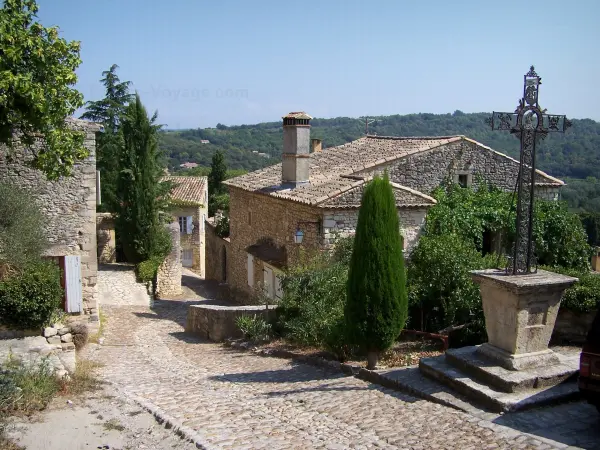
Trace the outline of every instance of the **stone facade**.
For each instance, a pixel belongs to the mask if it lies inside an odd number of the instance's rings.
[[[220,283],[227,283],[229,278],[227,260],[230,255],[230,242],[229,238],[222,238],[216,235],[215,228],[214,218],[206,219],[205,226],[206,248],[206,255],[210,255],[210,261],[206,260],[206,273],[205,278],[218,281]]]
[[[32,157],[29,151],[21,148],[16,150],[16,158],[8,162],[6,147],[0,147],[0,179],[7,181],[27,189],[38,204],[46,218],[46,232],[51,245],[45,255],[50,256],[80,255],[83,297],[83,314],[87,315],[93,322],[98,322],[97,303],[97,256],[96,233],[96,132],[100,129],[98,125],[80,120],[70,119],[71,126],[85,133],[84,145],[89,152],[89,156],[76,164],[70,177],[64,177],[56,181],[48,181],[43,173],[24,164]]]
[[[156,279],[156,295],[161,298],[178,297],[182,292],[181,285],[182,273],[181,256],[180,233],[179,224],[175,222],[166,226],[171,237],[172,247],[171,251],[166,257],[158,269]]]
[[[103,264],[116,263],[116,247],[115,224],[114,219],[111,213],[97,213],[96,220],[97,249],[98,263]]]

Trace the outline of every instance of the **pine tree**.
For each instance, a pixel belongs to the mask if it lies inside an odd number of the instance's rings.
[[[129,93],[130,81],[121,82],[116,72],[119,67],[115,63],[106,71],[102,72],[103,78],[100,80],[106,89],[105,98],[97,101],[87,101],[86,106],[86,111],[80,118],[103,124],[104,133],[99,134],[97,148],[97,166],[101,174],[101,194],[103,209],[114,213],[117,209],[116,198],[117,181],[119,169],[120,152],[123,147],[122,137],[119,133],[120,124],[128,104],[132,101],[133,95]]]
[[[345,320],[351,343],[367,352],[369,368],[375,368],[380,352],[391,346],[404,326],[407,318],[407,299],[404,264],[399,223],[393,191],[386,174],[384,179],[377,177],[365,187],[360,209],[353,251],[350,264],[347,289],[347,302],[345,308]]]
[[[122,118],[120,133],[123,145],[119,162],[119,171],[116,191],[118,208],[117,217],[117,236],[122,246],[125,256],[129,262],[136,263],[156,257],[164,257],[170,250],[170,239],[160,220],[160,214],[166,206],[166,195],[170,188],[169,184],[160,182],[162,169],[159,163],[160,156],[157,143],[160,126],[155,124],[157,113],[149,118],[138,94],[128,106]]]

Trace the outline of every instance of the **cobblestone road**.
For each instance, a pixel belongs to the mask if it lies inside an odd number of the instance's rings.
[[[498,418],[496,422],[510,425],[506,427],[443,406],[415,398],[341,374],[279,358],[266,358],[228,349],[187,336],[182,332],[188,303],[182,301],[157,301],[152,308],[140,306],[104,306],[108,319],[104,342],[92,356],[104,364],[103,375],[126,392],[154,405],[195,431],[208,448],[241,449],[367,448],[446,449],[480,449],[484,448],[537,449],[565,448],[569,444],[583,445],[587,448],[600,448],[600,433],[589,420],[596,411],[582,403],[565,405],[557,413],[554,408]],[[554,417],[564,428],[558,429],[552,422]],[[544,436],[559,440],[553,443],[543,440]],[[535,433],[539,438],[523,432]]]

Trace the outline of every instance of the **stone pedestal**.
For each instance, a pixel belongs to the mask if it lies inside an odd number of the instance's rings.
[[[578,280],[575,278],[541,270],[537,274],[521,275],[510,275],[501,270],[490,269],[472,272],[473,281],[480,285],[488,342],[480,346],[477,351],[487,359],[508,370],[521,370],[547,366],[559,363],[559,359],[548,347],[558,312],[563,292]]]

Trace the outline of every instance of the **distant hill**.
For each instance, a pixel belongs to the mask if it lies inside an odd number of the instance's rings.
[[[281,122],[269,122],[254,125],[226,126],[220,124],[215,128],[161,132],[161,148],[165,151],[171,168],[177,170],[180,164],[186,162],[195,162],[202,166],[208,166],[214,152],[218,149],[224,150],[229,168],[254,170],[280,161],[282,145],[282,131]],[[388,136],[422,136],[465,135],[508,155],[518,157],[519,141],[507,132],[493,131],[484,123],[489,113],[464,113],[456,111],[452,114],[431,114],[427,113],[378,117],[376,122],[369,126],[369,133]],[[560,178],[583,179],[590,177],[600,179],[600,123],[587,119],[573,121],[573,126],[565,134],[553,133],[542,142],[537,151],[538,168]],[[311,137],[322,139],[325,148],[343,144],[356,139],[364,135],[364,123],[356,118],[312,119]],[[578,204],[573,206],[579,209],[589,209],[580,195],[570,195],[578,199]],[[594,180],[573,183],[579,189],[584,189],[583,185]],[[268,158],[257,154],[264,153]],[[207,140],[211,143],[200,143]],[[592,192],[585,188],[586,193]]]

